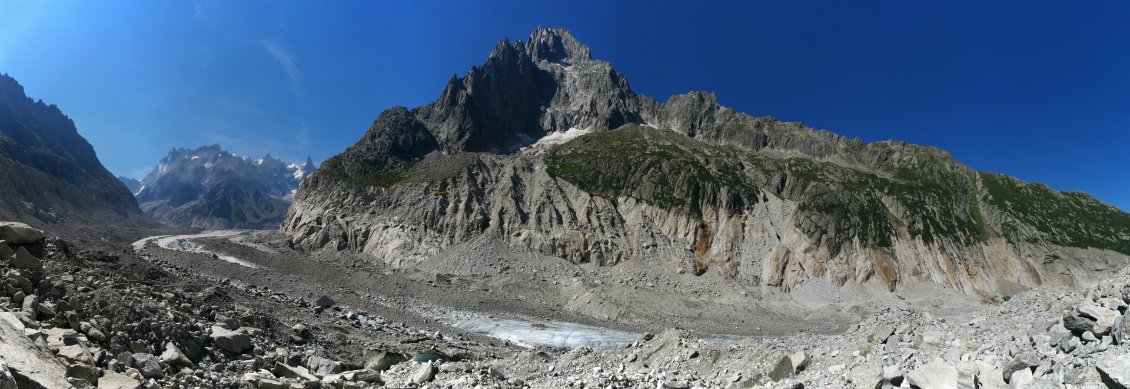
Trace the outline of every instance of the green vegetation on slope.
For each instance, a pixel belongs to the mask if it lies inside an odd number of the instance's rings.
[[[987,202],[1003,212],[1009,220],[1003,222],[1001,228],[1005,237],[1013,241],[1024,239],[1031,243],[1044,242],[1073,247],[1087,247],[1105,249],[1130,254],[1130,215],[1080,192],[1058,192],[1042,184],[1034,183],[1025,183],[1013,178],[992,173],[982,172],[979,177],[988,195]],[[1033,228],[1043,236],[1022,238],[1021,234],[1024,227]]]
[[[629,125],[616,130],[586,135],[559,147],[546,160],[549,175],[567,180],[592,193],[606,197],[631,196],[659,206],[699,213],[703,207],[737,211],[757,202],[762,190],[799,202],[798,227],[814,241],[836,252],[855,237],[866,247],[889,247],[899,228],[904,227],[911,236],[932,244],[942,235],[968,246],[986,238],[986,232],[968,171],[943,153],[924,152],[889,177],[806,158],[772,158],[733,147],[709,145],[672,132]],[[894,210],[887,206],[888,198],[899,205]]]
[[[546,159],[548,174],[563,178],[591,193],[610,198],[625,196],[637,198],[661,207],[680,209],[698,215],[704,203],[718,208],[737,211],[757,202],[760,195],[758,177],[753,174],[759,161],[740,158],[737,150],[710,146],[670,131],[659,131],[631,125],[619,129],[586,135],[558,147]]]
[[[585,135],[553,149],[545,159],[548,174],[571,182],[587,192],[607,198],[631,197],[662,207],[701,216],[706,208],[740,214],[762,200],[764,192],[798,202],[797,227],[817,244],[837,252],[857,238],[863,246],[877,248],[891,247],[893,237],[902,234],[934,245],[946,240],[964,245],[978,244],[1000,233],[1011,240],[1047,241],[1059,245],[1108,249],[1130,254],[1130,216],[1081,193],[1060,193],[1039,184],[1025,184],[1006,176],[974,172],[937,148],[899,145],[900,158],[889,158],[896,146],[886,143],[873,144],[865,151],[865,158],[875,158],[880,174],[803,157],[776,158],[730,146],[714,146],[671,131],[628,125],[618,129]],[[391,187],[403,182],[434,182],[464,174],[483,158],[479,153],[459,153],[452,155],[409,160],[387,157],[378,160],[340,156],[328,161],[316,175],[359,187]],[[1002,225],[988,226],[985,213],[988,208],[999,210],[1010,219]],[[1019,238],[1026,229],[1039,231],[1042,237]],[[977,191],[979,179],[984,192]]]

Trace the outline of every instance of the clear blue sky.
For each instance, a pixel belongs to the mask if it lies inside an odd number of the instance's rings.
[[[747,1],[713,4],[655,4],[614,1],[503,2],[249,1],[0,1],[0,70],[18,79],[32,96],[59,105],[77,124],[109,169],[116,174],[139,177],[171,148],[217,143],[235,152],[255,156],[269,152],[289,160],[329,158],[355,142],[379,112],[393,105],[418,106],[436,98],[449,78],[483,62],[497,40],[525,38],[536,26],[565,27],[626,76],[636,91],[664,101],[669,95],[694,90],[714,90],[724,104],[754,115],[770,115],[870,141],[893,138],[945,148],[974,168],[1006,173],[1064,190],[1083,190],[1127,210],[1130,203],[1130,1],[1110,1]]]

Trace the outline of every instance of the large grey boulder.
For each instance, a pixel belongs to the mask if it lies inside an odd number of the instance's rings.
[[[16,252],[14,257],[10,260],[9,265],[12,267],[23,270],[34,271],[39,271],[43,270],[43,265],[40,260],[29,253],[25,248],[21,247]]]
[[[431,362],[428,362],[421,365],[413,375],[412,381],[419,384],[424,384],[433,380],[437,372],[435,365]]]
[[[1008,388],[1008,384],[1004,380],[1002,370],[997,368],[991,363],[984,361],[978,361],[976,364],[976,372],[977,370],[976,381],[979,388],[986,389],[1004,389]]]
[[[291,366],[280,362],[276,362],[272,371],[276,376],[290,378],[304,381],[305,382],[315,382],[320,380],[311,374],[307,368]]]
[[[0,240],[0,261],[10,260],[16,253],[10,248],[4,240]]]
[[[341,363],[329,359],[316,356],[310,356],[307,362],[307,366],[312,373],[318,376],[325,376],[333,374],[341,373],[343,370]]]
[[[242,353],[252,348],[252,342],[250,336],[241,332],[229,330],[220,326],[212,326],[211,340],[216,346],[224,350],[235,353]]]
[[[160,357],[161,361],[169,365],[183,367],[194,367],[194,365],[188,357],[172,342],[167,342],[165,350]]]
[[[36,243],[44,238],[44,234],[42,230],[36,229],[26,224],[17,222],[0,222],[0,239],[10,244],[18,245]]]
[[[138,389],[142,388],[141,382],[129,376],[111,371],[106,371],[101,378],[98,379],[97,387],[100,389]]]
[[[1063,323],[1064,327],[1076,335],[1080,335],[1089,331],[1093,331],[1096,323],[1094,320],[1076,315],[1067,315],[1063,317]]]
[[[325,308],[333,307],[336,303],[336,301],[330,297],[325,295],[322,295],[314,301],[314,305],[318,307]]]
[[[910,372],[906,377],[912,387],[916,387],[922,389],[959,389],[958,380],[959,376],[957,368],[940,359],[934,361],[919,367]]]
[[[808,356],[802,351],[798,351],[798,352],[785,356],[778,362],[773,371],[769,374],[770,378],[776,381],[782,380],[786,378],[791,377],[803,370],[807,365],[809,361]]]
[[[21,307],[23,313],[27,315],[30,319],[34,320],[38,318],[38,313],[39,299],[37,295],[32,294],[24,297]]]
[[[1121,389],[1126,389],[1130,388],[1130,354],[1123,354],[1102,358],[1100,358],[1096,364],[1096,368],[1103,382],[1108,388]]]
[[[158,357],[147,353],[133,353],[132,357],[134,361],[133,367],[137,368],[144,378],[162,378],[165,374]]]
[[[70,366],[66,370],[67,377],[79,379],[93,385],[97,385],[98,380],[101,375],[101,369],[87,364],[74,364]]]
[[[1011,378],[1016,371],[1025,370],[1030,370],[1040,364],[1036,361],[1027,359],[1028,358],[1016,358],[1006,364],[1002,370],[1002,379],[1007,383],[1011,383]]]
[[[1125,321],[1126,315],[1120,315],[1115,321],[1110,331],[1110,335],[1114,344],[1116,345],[1125,343]]]
[[[1092,304],[1085,304],[1077,308],[1080,315],[1096,321],[1091,332],[1097,337],[1101,337],[1109,334],[1116,321],[1120,317],[1120,312]]]
[[[15,314],[8,312],[0,312],[0,354],[11,372],[18,374],[31,383],[46,388],[68,388],[72,386],[66,379],[66,368],[49,352],[36,346],[33,340],[25,335],[26,328]]]

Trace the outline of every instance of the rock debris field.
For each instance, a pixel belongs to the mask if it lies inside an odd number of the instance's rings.
[[[616,345],[596,347],[522,347],[520,341],[504,342],[406,314],[384,314],[353,307],[341,295],[298,295],[194,271],[154,255],[135,255],[128,242],[85,246],[17,224],[5,224],[0,235],[0,387],[211,388],[774,388],[1130,388],[1130,351],[1124,320],[1130,297],[1130,272],[1122,271],[1092,287],[1073,290],[1033,289],[981,310],[941,314],[902,306],[874,306],[845,332],[705,340],[689,331],[675,329],[641,334]]]

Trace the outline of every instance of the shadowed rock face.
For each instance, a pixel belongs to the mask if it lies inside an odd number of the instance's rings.
[[[73,122],[56,107],[27,97],[19,83],[8,75],[0,74],[0,173],[0,219],[17,220],[40,225],[69,222],[102,223],[145,220],[128,189],[103,167],[90,144],[78,133]]]
[[[298,184],[307,174],[315,169],[309,158],[305,164],[285,163],[269,154],[258,160],[231,154],[215,145],[192,149],[178,148],[170,151],[142,181],[137,196],[143,210],[154,218],[173,225],[213,229],[232,228],[274,228],[282,219]]]
[[[716,271],[741,282],[789,291],[812,279],[869,284],[892,290],[908,283],[924,282],[982,295],[1012,294],[1033,286],[1088,284],[1130,260],[1130,216],[1083,193],[1054,191],[1045,186],[968,168],[940,149],[890,141],[867,144],[800,124],[752,117],[721,105],[713,93],[697,92],[673,96],[662,104],[633,92],[623,77],[562,29],[539,29],[526,41],[499,43],[484,65],[451,80],[437,101],[415,109],[393,108],[381,114],[361,140],[303,183],[282,227],[299,247],[362,251],[393,264],[408,264],[425,260],[451,246],[484,237],[574,261],[613,265],[633,258],[698,274]]]

